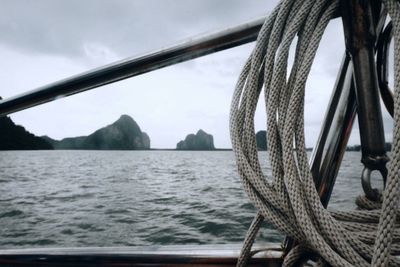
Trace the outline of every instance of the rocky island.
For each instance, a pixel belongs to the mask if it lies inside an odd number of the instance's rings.
[[[179,142],[176,147],[177,150],[215,150],[213,139],[213,136],[200,129],[196,134],[191,134],[187,135],[185,139]]]
[[[74,137],[70,138],[65,138],[59,141],[46,136],[42,137],[52,144],[55,149],[70,149],[93,150],[145,150],[150,149],[150,138],[144,131],[143,133],[137,123],[128,115],[122,115],[119,119],[112,124],[102,128],[87,136]]]
[[[9,117],[0,117],[0,150],[48,150],[53,149],[52,145],[44,139],[40,138],[29,132],[23,127],[15,124]]]
[[[257,149],[260,150],[267,150],[267,142],[266,131],[262,130],[256,133],[256,137]]]

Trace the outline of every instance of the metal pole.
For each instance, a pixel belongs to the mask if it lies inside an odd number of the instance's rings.
[[[361,144],[362,157],[361,161],[364,165],[364,169],[362,173],[362,185],[366,196],[372,200],[377,200],[379,195],[376,189],[372,189],[370,181],[372,171],[379,170],[385,183],[387,172],[386,164],[388,160],[385,149],[385,141],[383,124],[381,112],[378,79],[375,61],[376,27],[374,23],[374,12],[378,13],[380,8],[375,6],[378,1],[362,0],[342,0],[342,13],[346,44],[346,50],[350,55],[354,70],[354,80],[357,102]]]
[[[256,20],[212,34],[203,37],[192,39],[177,45],[138,57],[128,59],[118,62],[71,77],[4,100],[0,101],[0,116],[5,115],[31,107],[95,88],[168,66],[199,57],[255,41],[265,18],[261,18]]]
[[[354,90],[354,85],[352,81],[353,71],[349,56],[345,55],[342,65],[341,70],[336,82],[335,89],[331,98],[320,135],[316,147],[314,148],[310,163],[313,177],[323,205],[327,207],[336,179],[352,128],[356,113],[356,102]]]

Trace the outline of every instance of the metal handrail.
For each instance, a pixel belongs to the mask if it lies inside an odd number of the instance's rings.
[[[23,267],[32,266],[57,266],[70,267],[81,266],[90,267],[141,266],[180,266],[184,267],[191,266],[235,266],[240,252],[240,245],[231,244],[229,245],[200,245],[166,246],[126,247],[121,247],[65,248],[45,248],[0,250],[0,266],[19,266]],[[282,253],[278,244],[268,244],[258,245],[254,246],[252,252],[253,256],[248,263],[248,267],[277,266],[282,266]]]
[[[266,17],[263,17],[258,19],[224,30],[198,38],[193,38],[180,44],[176,45],[137,57],[130,58],[120,61],[62,80],[10,98],[6,99],[0,101],[0,116],[7,115],[28,108],[78,93],[89,90],[158,69],[175,64],[199,57],[248,43],[256,40],[259,31]]]

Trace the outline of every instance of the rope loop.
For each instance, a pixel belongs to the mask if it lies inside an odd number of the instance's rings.
[[[284,260],[283,266],[294,266],[305,251],[319,255],[317,266],[329,265],[334,266],[400,266],[400,262],[394,255],[400,253],[400,231],[397,218],[398,198],[400,191],[400,123],[400,96],[399,92],[400,70],[400,51],[399,47],[400,11],[398,2],[394,0],[383,0],[384,4],[392,20],[395,51],[394,122],[393,147],[387,183],[382,196],[377,196],[377,201],[372,201],[365,197],[359,197],[356,201],[361,209],[349,212],[341,211],[327,211],[320,202],[309,167],[305,144],[304,123],[304,100],[306,83],[316,52],[325,29],[339,8],[339,0],[282,0],[267,19],[261,29],[256,44],[239,77],[233,95],[230,113],[230,133],[239,173],[244,189],[258,212],[249,229],[237,266],[244,266],[247,262],[252,245],[262,222],[266,220],[280,231],[294,239],[297,244]],[[260,99],[264,100],[267,117],[266,126],[272,177],[266,177],[260,166],[256,145],[254,119],[257,104]],[[288,72],[288,62],[290,47],[297,40],[293,64]]]

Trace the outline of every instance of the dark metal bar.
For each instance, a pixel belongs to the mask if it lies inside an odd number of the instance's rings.
[[[216,245],[208,246],[199,245],[197,246],[172,246],[128,247],[94,248],[31,249],[5,250],[0,251],[0,264],[2,267],[35,266],[91,267],[97,266],[102,267],[137,266],[210,266],[235,266],[239,255],[240,248],[234,245],[230,246],[225,245],[223,246]],[[259,267],[264,266],[273,267],[281,266],[282,262],[282,254],[278,246],[269,244],[267,248],[258,246],[254,251],[254,255],[250,260],[248,266]]]
[[[345,55],[338,78],[336,82],[334,91],[329,103],[328,108],[317,144],[313,151],[310,164],[313,177],[323,205],[327,207],[336,179],[352,128],[356,112],[356,103],[354,91],[354,86],[352,81],[353,71],[349,56]]]
[[[377,199],[378,195],[376,191],[371,188],[370,179],[371,171],[375,170],[379,170],[385,182],[387,174],[386,163],[389,160],[386,154],[385,147],[385,141],[381,111],[377,73],[374,55],[375,51],[376,35],[372,5],[370,0],[342,0],[342,13],[346,45],[346,49],[351,56],[354,72],[354,80],[356,91],[361,144],[362,156],[362,162],[365,167],[362,176],[362,183],[364,191],[369,199]]]
[[[259,31],[265,19],[264,17],[256,20],[212,34],[202,37],[194,39],[189,39],[187,42],[138,57],[128,59],[118,62],[65,79],[36,89],[23,94],[0,101],[0,116],[5,115],[31,107],[55,100],[59,98],[68,96],[125,79],[148,72],[185,61],[220,51],[251,42],[256,40]]]
[[[388,74],[389,64],[388,59],[389,53],[389,49],[392,37],[392,23],[390,22],[386,27],[379,37],[377,44],[377,69],[379,88],[381,96],[387,110],[392,117],[394,116],[394,101],[393,94],[389,87],[388,78]]]

